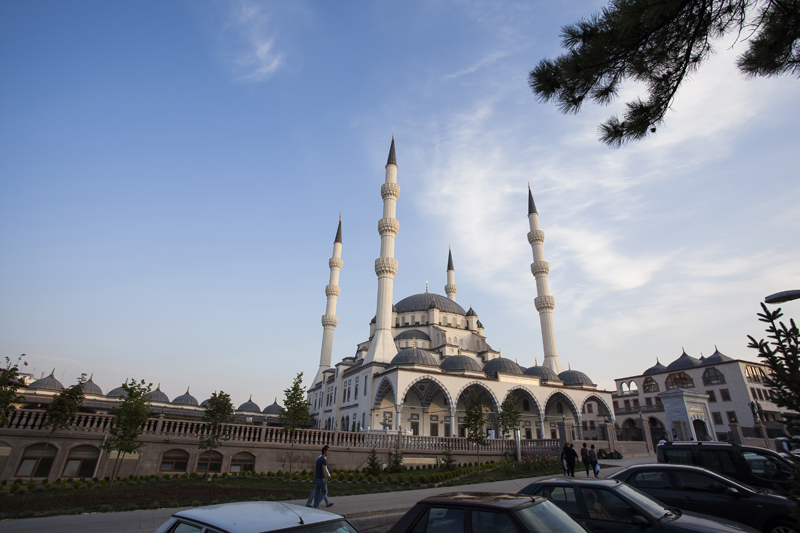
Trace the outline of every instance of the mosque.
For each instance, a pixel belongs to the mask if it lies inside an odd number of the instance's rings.
[[[557,421],[571,421],[578,433],[588,435],[603,422],[614,422],[610,391],[601,391],[584,372],[564,368],[558,359],[553,314],[555,301],[548,288],[549,265],[544,259],[544,232],[540,229],[539,216],[530,188],[528,192],[528,218],[530,229],[527,238],[533,253],[532,273],[536,281],[537,294],[533,302],[539,314],[544,356],[541,367],[537,362],[526,368],[489,346],[483,324],[473,308],[466,310],[456,302],[457,290],[452,252],[448,253],[445,296],[429,292],[408,296],[393,304],[393,282],[398,270],[398,262],[394,257],[395,241],[400,229],[395,208],[401,192],[397,177],[398,166],[393,135],[385,171],[385,181],[382,185],[383,216],[378,222],[381,254],[374,264],[378,282],[376,314],[369,324],[369,338],[358,345],[355,353],[332,366],[333,337],[337,323],[336,306],[340,291],[338,280],[342,266],[342,227],[340,218],[329,263],[330,279],[325,289],[327,304],[322,320],[323,334],[319,366],[307,396],[316,428],[342,431],[401,432],[414,435],[451,437],[464,436],[463,420],[467,394],[473,391],[482,399],[487,422],[487,435],[496,435],[493,419],[508,396],[512,394],[522,415],[520,427],[522,439],[558,438]]]

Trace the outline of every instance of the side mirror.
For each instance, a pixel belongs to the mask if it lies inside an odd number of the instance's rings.
[[[644,517],[640,515],[634,515],[632,518],[632,524],[638,526],[648,527],[651,525],[649,521]]]
[[[741,492],[737,489],[732,487],[728,487],[725,491],[726,495],[736,498],[741,497]]]

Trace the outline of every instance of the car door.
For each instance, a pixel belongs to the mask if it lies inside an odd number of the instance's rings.
[[[681,503],[675,506],[680,509],[729,519],[739,522],[747,522],[748,504],[740,498],[727,493],[727,488],[736,488],[721,479],[702,472],[675,469],[673,473]]]
[[[556,485],[550,485],[544,484],[535,491],[533,494],[547,498],[563,511],[567,513],[570,517],[579,522],[583,521],[584,517],[580,509],[575,490],[572,486]]]
[[[742,457],[747,465],[748,472],[753,478],[744,481],[751,484],[768,488],[772,488],[776,484],[784,488],[789,488],[788,480],[793,477],[794,468],[778,456],[769,452],[751,449],[741,451]]]
[[[638,470],[630,475],[627,479],[627,483],[636,487],[642,491],[668,506],[680,507],[680,498],[672,483],[668,469],[660,468],[652,468],[654,469]]]
[[[641,512],[609,489],[585,485],[580,488],[580,498],[587,513],[586,527],[594,533],[642,533],[642,525],[634,523],[634,517],[642,516]],[[650,529],[654,532],[659,529]]]

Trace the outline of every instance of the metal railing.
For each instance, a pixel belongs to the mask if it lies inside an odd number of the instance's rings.
[[[645,441],[641,428],[635,427],[624,427],[622,428],[615,428],[617,442],[618,441]]]

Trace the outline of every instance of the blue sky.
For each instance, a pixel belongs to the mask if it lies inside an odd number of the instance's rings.
[[[588,106],[577,116],[561,116],[553,105],[538,104],[527,86],[527,72],[542,58],[559,54],[559,27],[598,11],[606,2],[65,2],[5,1],[0,7],[0,356],[24,353],[37,374],[53,370],[69,384],[85,371],[106,391],[132,376],[157,383],[172,398],[190,389],[201,400],[217,389],[231,393],[236,404],[252,398],[263,407],[281,395],[298,371],[312,378],[318,363],[330,252],[339,214],[343,216],[344,244],[334,361],[353,354],[374,314],[377,282],[372,266],[379,252],[380,184],[392,131],[396,132],[399,183],[396,300],[426,288],[443,295],[448,244],[453,247],[459,303],[476,309],[490,344],[526,367],[542,356],[526,215],[527,183],[531,183],[544,232],[560,359],[604,385],[686,352],[696,357],[718,349],[731,357],[753,359],[745,337],[764,330],[754,316],[764,295],[798,286],[800,227],[796,79],[790,78],[747,80],[732,66],[740,47],[718,42],[716,55],[678,94],[666,123],[651,139],[614,151],[597,142],[596,126],[642,90],[627,84],[619,102],[609,107]]]

